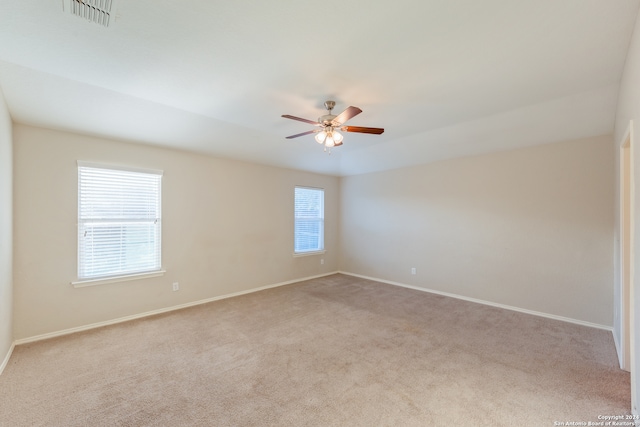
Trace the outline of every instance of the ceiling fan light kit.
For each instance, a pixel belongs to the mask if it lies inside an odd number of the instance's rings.
[[[324,104],[329,113],[318,118],[317,122],[289,115],[282,115],[282,117],[307,123],[321,128],[285,137],[291,139],[310,134],[316,134],[315,139],[319,144],[324,145],[324,151],[331,153],[331,148],[342,145],[343,136],[338,130],[349,132],[365,133],[372,134],[383,134],[384,128],[375,128],[351,126],[342,126],[344,123],[362,112],[360,108],[352,106],[349,107],[340,114],[336,116],[331,113],[335,105],[335,101],[328,100]]]
[[[316,134],[315,139],[319,144],[322,144],[329,148],[337,146],[342,145],[343,135],[331,127],[328,127]]]

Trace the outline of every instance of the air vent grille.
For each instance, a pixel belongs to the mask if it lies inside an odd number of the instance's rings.
[[[113,0],[68,0],[67,2],[63,2],[63,7],[68,6],[69,10],[72,14],[85,19],[91,22],[108,27],[111,20],[111,12]]]

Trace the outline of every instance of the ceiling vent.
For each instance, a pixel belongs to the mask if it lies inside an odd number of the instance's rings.
[[[89,21],[103,26],[108,27],[112,18],[111,14],[112,12],[113,0],[63,0],[63,9],[66,13],[67,9],[72,14]]]

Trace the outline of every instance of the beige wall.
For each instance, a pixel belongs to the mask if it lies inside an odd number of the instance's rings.
[[[635,273],[635,293],[632,297],[632,303],[635,313],[635,325],[639,324],[637,320],[640,316],[640,292],[638,288],[640,269],[640,252],[638,248],[640,241],[640,182],[640,55],[640,21],[636,18],[636,24],[627,55],[619,92],[614,136],[616,159],[615,164],[619,166],[620,152],[619,147],[632,120],[633,133],[631,142],[634,150],[632,161],[635,175],[634,180],[635,189],[634,193],[635,255],[632,261]],[[638,385],[640,384],[640,363],[638,359],[640,354],[640,327],[635,327],[631,351],[635,356],[631,361],[630,366],[632,378],[632,409],[635,414],[639,414],[640,401]],[[614,305],[616,316],[614,333],[618,342],[622,342],[620,321],[624,318],[620,315],[621,311],[620,285],[621,277],[616,268]],[[619,205],[618,197],[615,203],[617,220],[615,250],[615,264],[617,268],[620,264]],[[619,190],[619,184],[615,192],[618,196]]]
[[[13,341],[12,322],[13,317],[12,272],[12,208],[13,204],[12,197],[12,123],[1,90],[0,93],[0,366],[2,364],[11,347]]]
[[[605,136],[440,162],[398,170],[341,178],[341,271],[362,275],[611,327],[613,320],[613,267],[612,262],[614,215],[613,203],[614,175],[613,143],[610,136]],[[409,274],[412,267],[417,269],[417,275]]]
[[[612,326],[613,286],[614,150],[610,136],[559,143],[372,174],[338,178],[214,158],[162,148],[125,143],[14,124],[14,337],[22,339],[305,277],[340,270],[603,325]],[[69,283],[76,279],[77,160],[164,170],[163,187],[163,264],[168,273],[162,277],[75,289]],[[294,185],[322,187],[326,190],[326,253],[322,256],[292,257]],[[181,291],[171,292],[171,282],[180,281]],[[410,275],[410,267],[417,267],[417,275]]]
[[[14,250],[15,338],[21,339],[150,311],[338,270],[338,178],[214,158],[161,148],[124,143],[16,124],[14,128],[15,242]],[[76,280],[77,160],[81,160],[163,170],[163,265],[167,272],[163,277],[74,289],[69,282]],[[326,212],[325,254],[293,258],[293,197],[295,184],[325,188]],[[180,291],[173,293],[171,283],[180,282]]]

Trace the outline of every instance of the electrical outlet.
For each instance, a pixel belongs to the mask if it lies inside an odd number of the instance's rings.
[[[320,262],[321,265],[324,265],[324,259],[321,259]]]
[[[178,282],[174,282],[173,285],[173,291],[178,291],[179,289],[179,284]]]
[[[414,267],[412,268],[411,269],[411,273],[412,275],[416,275],[416,268]]]

